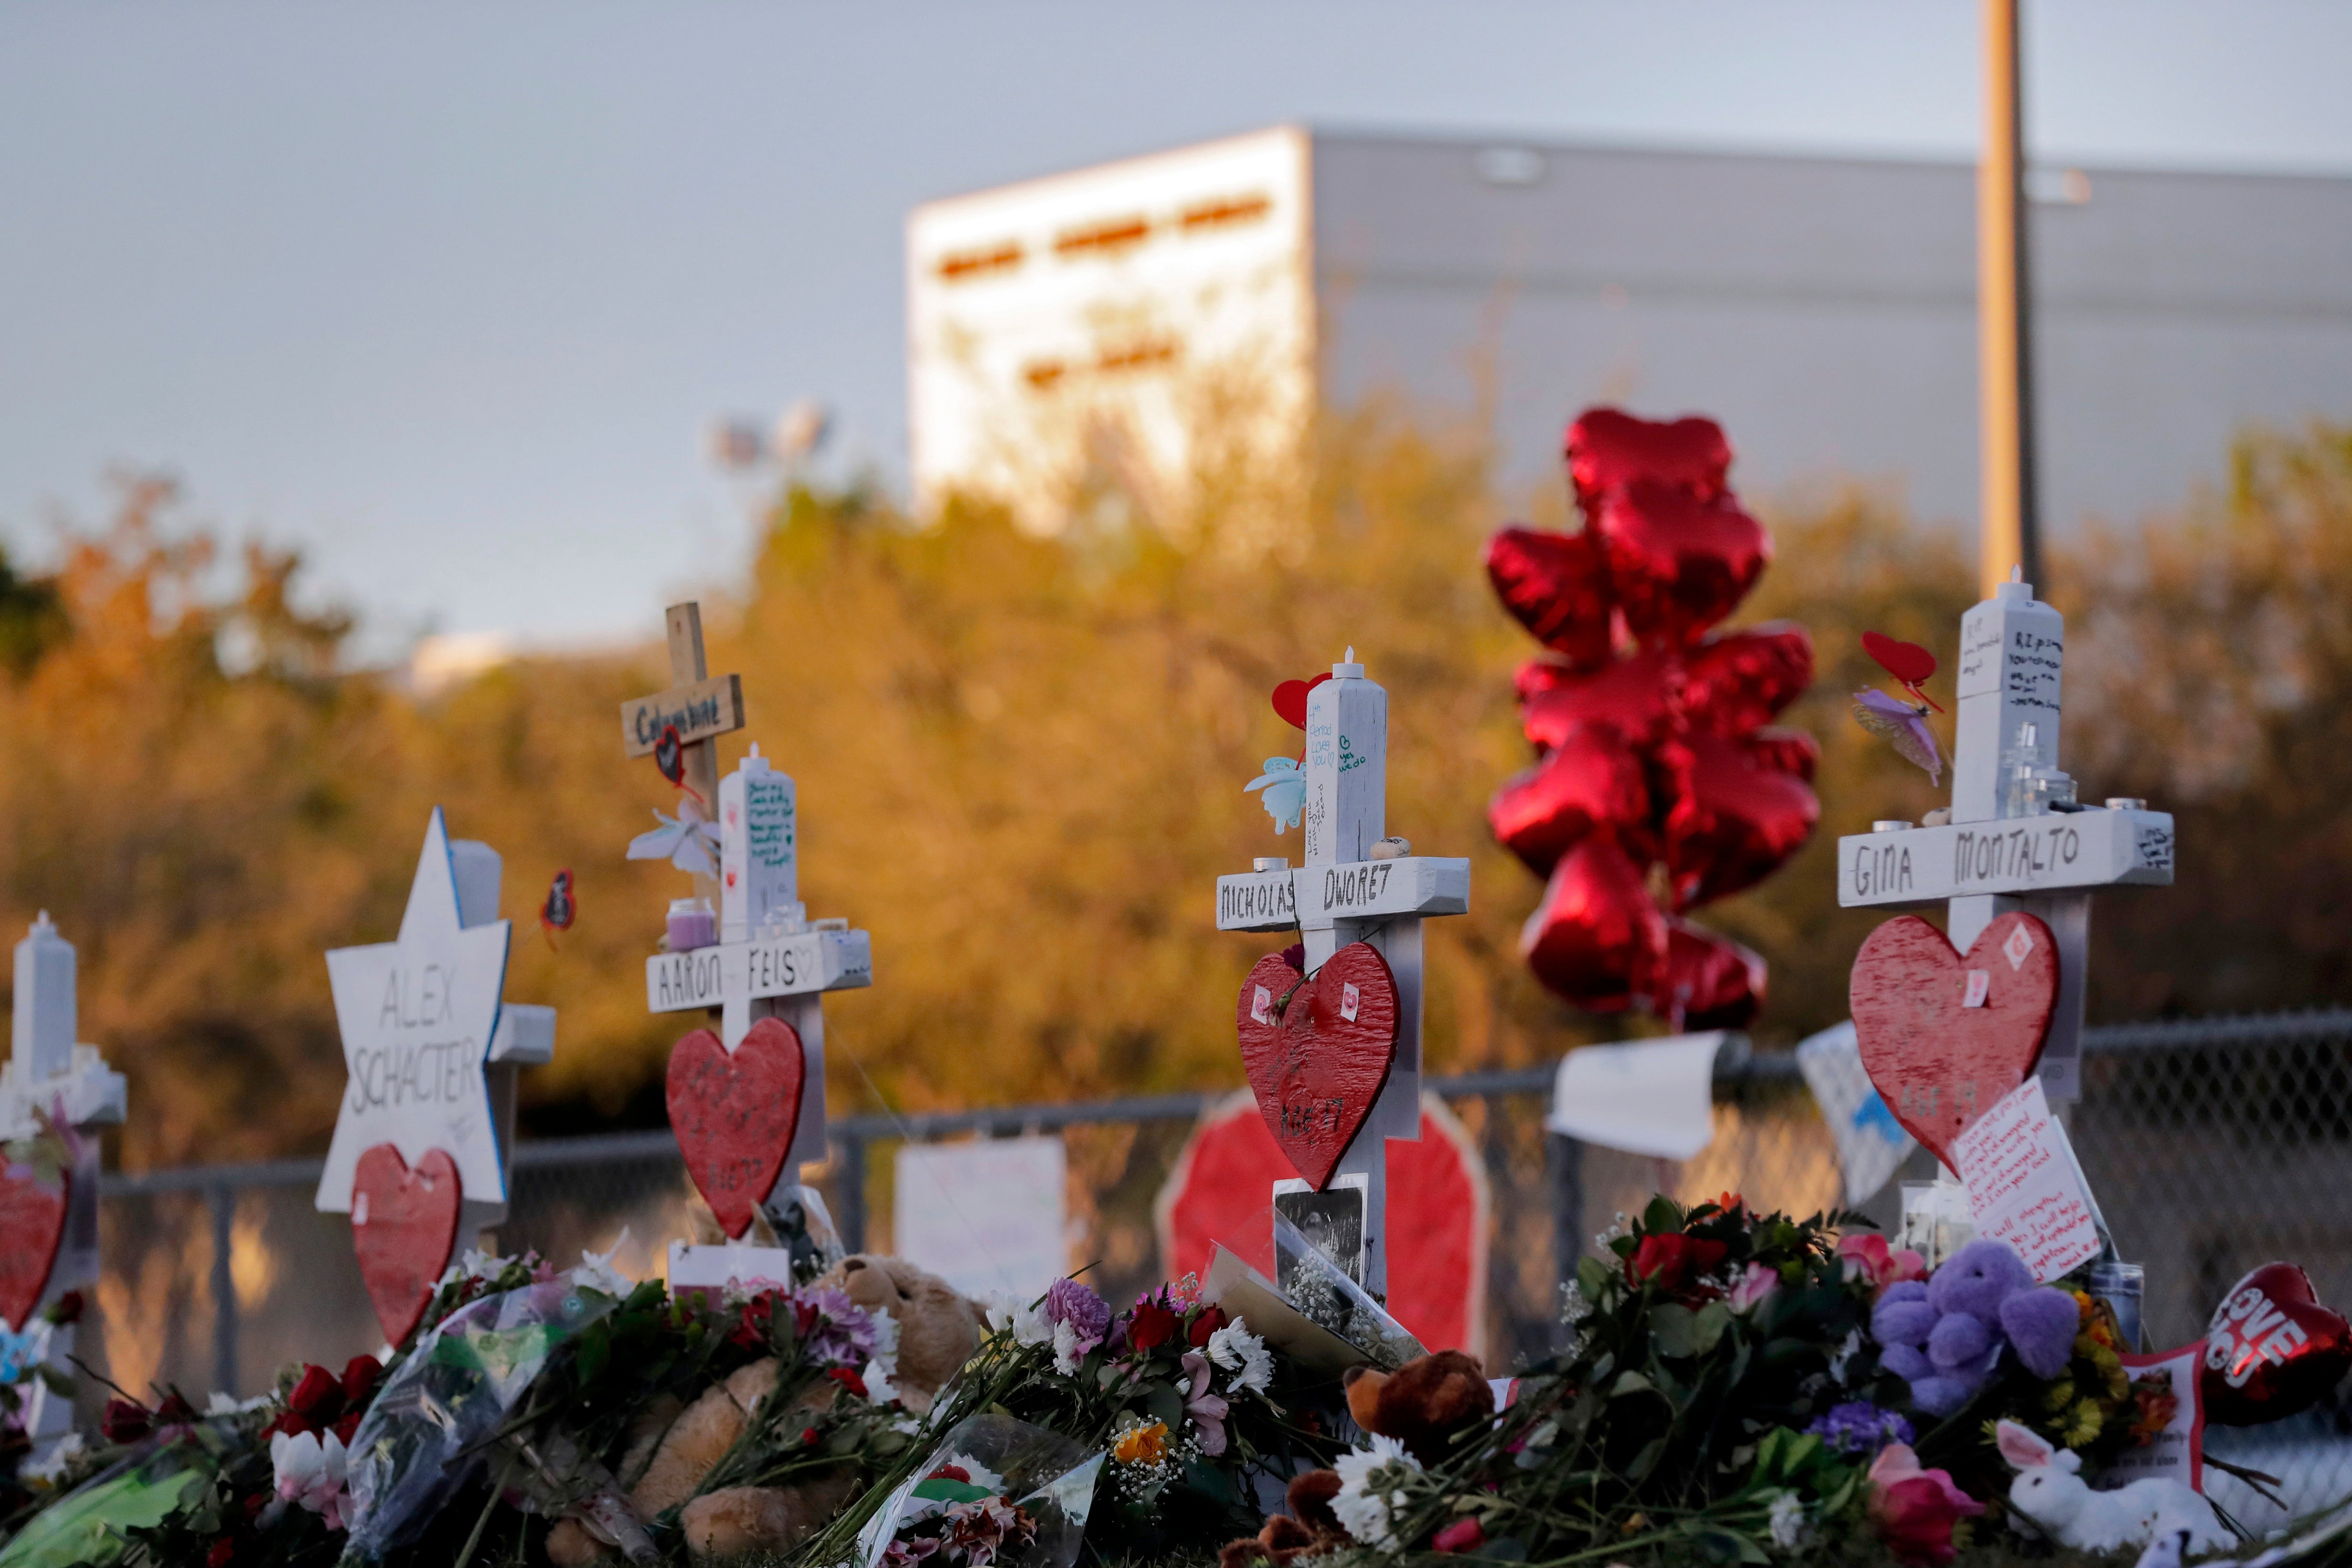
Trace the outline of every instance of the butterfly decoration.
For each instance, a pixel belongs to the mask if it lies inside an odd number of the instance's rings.
[[[1929,773],[1932,784],[1939,784],[1942,761],[1935,736],[1925,719],[1929,710],[1944,710],[1919,688],[1937,672],[1937,661],[1927,648],[1872,631],[1862,634],[1863,647],[1914,700],[1906,701],[1873,688],[1855,693],[1852,713],[1865,731],[1887,740],[1898,755]]]
[[[572,871],[567,868],[556,871],[539,913],[540,922],[552,942],[552,932],[570,930],[577,918],[577,906]]]
[[[678,869],[691,873],[719,874],[719,847],[721,837],[716,825],[702,821],[693,804],[684,802],[676,819],[656,811],[653,812],[661,826],[631,840],[626,858],[632,859],[667,859]]]
[[[1307,784],[1299,771],[1299,759],[1279,756],[1265,760],[1265,772],[1245,786],[1245,793],[1265,789],[1260,801],[1273,819],[1276,835],[1298,824],[1303,812]]]

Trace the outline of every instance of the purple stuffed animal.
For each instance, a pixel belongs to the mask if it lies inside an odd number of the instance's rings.
[[[2035,1376],[2053,1379],[2069,1364],[2079,1325],[2079,1310],[2071,1294],[2052,1287],[2036,1287],[2024,1262],[2007,1243],[1981,1238],[1960,1249],[1926,1282],[1906,1281],[1887,1287],[1874,1309],[1870,1331],[1882,1348],[1879,1364],[1907,1380],[1916,1407],[1937,1417],[1948,1416],[1964,1405],[1990,1376],[2005,1342]]]

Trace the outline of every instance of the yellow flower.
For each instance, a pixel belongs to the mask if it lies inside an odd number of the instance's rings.
[[[1155,1421],[1146,1426],[1139,1426],[1129,1429],[1119,1437],[1113,1449],[1113,1457],[1121,1463],[1150,1465],[1159,1463],[1167,1456],[1168,1432],[1164,1422]]]

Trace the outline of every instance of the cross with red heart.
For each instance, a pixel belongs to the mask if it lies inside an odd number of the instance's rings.
[[[677,1042],[666,1072],[668,1116],[691,1177],[729,1237],[740,1239],[780,1178],[797,1127],[806,1076],[803,1042],[796,1029],[778,1017],[755,1020],[731,1056],[710,1029],[697,1029]]]
[[[0,1318],[20,1332],[40,1301],[58,1251],[67,1217],[71,1180],[71,1169],[61,1169],[55,1182],[46,1182],[31,1170],[0,1175]]]
[[[1900,916],[1879,926],[1863,944],[1851,973],[1850,1005],[1862,1062],[1888,1108],[1904,1129],[1958,1173],[1948,1148],[1959,1133],[2029,1076],[2038,1061],[2056,1002],[2060,969],[2051,928],[2032,914],[2011,912],[1996,917],[1962,956],[1936,927],[1916,916]]]
[[[1254,1094],[1276,1142],[1303,1179],[1320,1191],[1364,1122],[1391,1073],[1401,1016],[1395,980],[1384,957],[1367,942],[1356,942],[1338,950],[1310,981],[1282,953],[1267,954],[1255,965],[1241,992],[1237,1015],[1241,1053]]]

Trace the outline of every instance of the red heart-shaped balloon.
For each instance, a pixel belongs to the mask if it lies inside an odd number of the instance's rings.
[[[1400,1022],[1395,981],[1384,957],[1367,942],[1357,942],[1339,949],[1309,982],[1280,953],[1267,954],[1254,966],[1242,989],[1236,1012],[1240,1047],[1249,1082],[1267,1127],[1298,1174],[1319,1191],[1364,1122],[1390,1074]]]
[[[1277,685],[1271,696],[1272,707],[1277,715],[1293,727],[1302,730],[1306,729],[1308,694],[1318,686],[1332,679],[1328,670],[1308,680],[1286,680]]]
[[[2304,1269],[2288,1262],[2274,1262],[2253,1270],[2237,1282],[2215,1310],[2210,1321],[2200,1383],[2207,1420],[2228,1426],[2250,1426],[2273,1421],[2306,1409],[2331,1390],[2352,1367],[2352,1323],[2319,1303]]]
[[[1767,965],[1761,956],[1739,943],[1679,918],[1666,917],[1667,942],[1664,961],[1647,984],[1647,1001],[1652,1011],[1667,1019],[1676,1032],[1745,1027],[1759,1011],[1765,994]]]
[[[1819,818],[1819,802],[1809,784],[1798,776],[1763,767],[1745,742],[1696,731],[1661,749],[1677,795],[1664,823],[1664,858],[1677,909],[1686,910],[1752,886],[1771,874],[1804,844]]]
[[[1596,1012],[1624,1011],[1647,987],[1664,958],[1668,939],[1665,920],[1649,895],[1641,870],[1611,835],[1594,833],[1562,856],[1551,872],[1544,896],[1523,927],[1519,948],[1532,973],[1547,988],[1579,1007]]]
[[[1571,732],[1585,727],[1605,728],[1638,752],[1658,744],[1675,727],[1682,671],[1671,655],[1647,650],[1612,661],[1591,674],[1571,674],[1542,660],[1521,668],[1522,690],[1534,687],[1521,705],[1523,734],[1542,752],[1561,745]]]
[[[1514,526],[1498,531],[1486,543],[1484,561],[1492,586],[1507,609],[1537,639],[1563,655],[1570,668],[1587,671],[1606,663],[1612,652],[1612,608],[1602,555],[1596,537],[1588,531],[1573,534]]]
[[[2031,1074],[2041,1053],[2057,995],[2060,971],[2049,927],[2031,913],[2000,914],[1961,956],[1937,928],[1916,916],[1901,916],[1879,925],[1862,945],[1850,974],[1850,1007],[1862,1060],[1874,1085],[1901,1126],[1958,1173],[1948,1152],[1952,1140]]]
[[[462,1182],[457,1164],[446,1151],[431,1148],[411,1169],[393,1142],[372,1146],[362,1153],[355,1166],[352,1215],[353,1243],[362,1279],[387,1342],[397,1346],[415,1329],[456,1250],[462,1207]]]
[[[1562,854],[1594,830],[1611,830],[1627,841],[1649,838],[1650,793],[1642,763],[1611,731],[1582,728],[1572,732],[1535,766],[1508,779],[1489,803],[1488,822],[1496,840],[1521,858],[1538,877],[1548,877]]]
[[[1814,778],[1820,757],[1820,744],[1809,731],[1767,726],[1745,737],[1741,742],[1756,765],[1768,771],[1793,775],[1811,784]]]
[[[44,1182],[31,1170],[0,1175],[0,1315],[11,1328],[21,1331],[40,1301],[55,1263],[67,1217],[71,1182],[70,1168],[60,1168],[56,1183]]]
[[[1807,633],[1793,625],[1779,623],[1709,637],[1683,656],[1682,712],[1693,727],[1725,735],[1744,735],[1769,722],[1811,685],[1814,671],[1813,651]]]
[[[777,1185],[797,1126],[806,1076],[803,1043],[796,1030],[779,1017],[756,1020],[731,1056],[713,1031],[697,1028],[677,1043],[668,1060],[666,1087],[668,1114],[689,1175],[728,1237],[738,1239],[749,1229],[759,1206]]]
[[[1707,500],[1663,481],[1643,479],[1608,495],[1596,520],[1618,607],[1633,635],[1645,645],[1680,647],[1691,644],[1736,607],[1762,573],[1770,556],[1769,539],[1760,525],[1727,495]]]
[[[1670,422],[1648,421],[1606,406],[1585,410],[1567,429],[1563,450],[1578,502],[1589,514],[1604,496],[1641,478],[1664,481],[1706,500],[1722,493],[1732,454],[1720,426],[1709,418],[1688,416]]]

